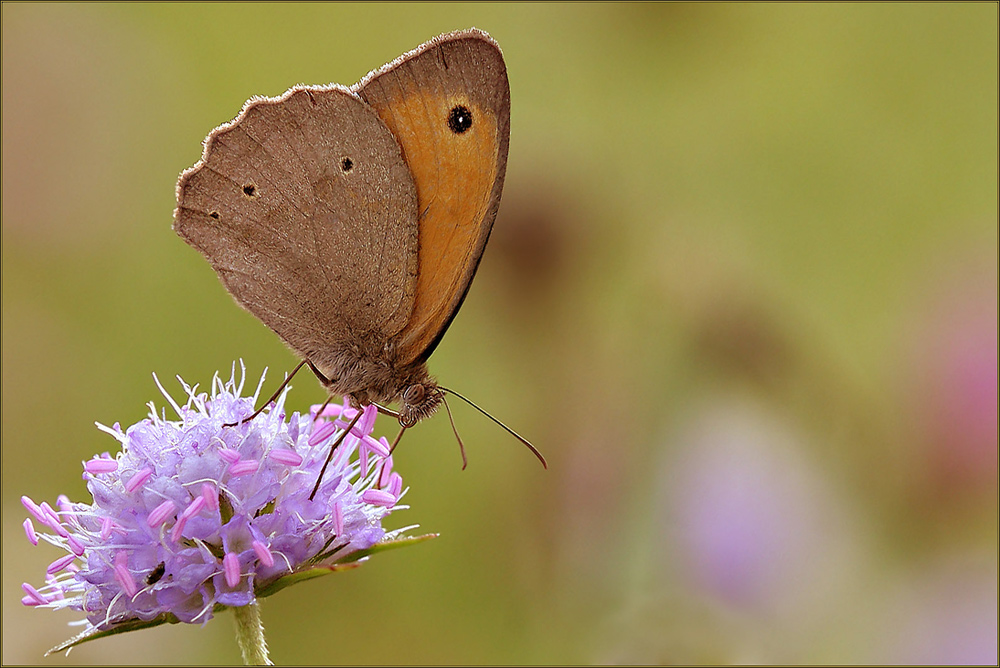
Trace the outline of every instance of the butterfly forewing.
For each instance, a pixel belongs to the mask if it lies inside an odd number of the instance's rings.
[[[410,321],[418,266],[416,190],[395,138],[369,107],[344,88],[297,87],[277,99],[252,100],[236,120],[215,130],[208,138],[202,161],[181,175],[174,229],[189,243],[204,254],[236,301],[265,323],[302,356],[318,362],[349,345],[359,334],[372,332],[389,339]]]

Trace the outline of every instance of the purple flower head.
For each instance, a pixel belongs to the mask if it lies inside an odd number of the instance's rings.
[[[320,470],[334,442],[357,414],[349,405],[328,407],[321,415],[285,414],[285,390],[271,408],[247,423],[229,426],[252,414],[257,396],[241,397],[243,382],[236,383],[235,372],[227,383],[215,376],[210,395],[180,382],[189,397],[182,407],[161,389],[180,420],[167,420],[165,410],[158,416],[151,401],[149,418],[127,428],[98,426],[122,443],[117,456],[104,453],[84,463],[84,478],[93,497],[92,503],[72,502],[60,495],[55,507],[21,497],[30,516],[23,526],[32,544],[42,539],[67,551],[48,566],[44,586],[23,585],[25,605],[82,610],[90,623],[82,636],[145,622],[179,621],[204,624],[223,607],[244,606],[304,576],[359,560],[403,531],[385,532],[381,520],[398,508],[405,491],[388,455],[388,443],[371,437],[377,410],[370,405],[336,450],[315,496],[310,498]]]

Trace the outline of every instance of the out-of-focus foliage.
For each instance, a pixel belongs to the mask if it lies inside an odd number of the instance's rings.
[[[296,360],[270,331],[234,305],[205,261],[170,231],[176,175],[200,158],[202,138],[255,94],[276,95],[295,83],[349,83],[438,33],[473,26],[488,30],[503,47],[511,83],[512,127],[507,183],[494,234],[467,302],[429,365],[443,383],[466,394],[533,440],[550,460],[547,472],[518,443],[467,407],[453,406],[471,461],[464,473],[446,416],[408,433],[395,458],[411,488],[404,520],[442,537],[360,569],[281,592],[261,606],[273,658],[280,663],[997,662],[997,469],[998,17],[996,4],[663,5],[4,4],[2,8],[2,304],[3,662],[28,663],[71,634],[71,615],[21,608],[19,584],[36,579],[56,552],[24,540],[19,497],[82,496],[79,462],[116,445],[92,423],[135,422],[157,392],[150,373],[207,381],[241,357],[253,374],[269,366],[272,389]],[[222,617],[205,627],[171,626],[87,644],[70,655],[78,663],[231,663],[239,660],[231,627]],[[301,375],[289,400],[299,410],[324,398],[316,382]]]

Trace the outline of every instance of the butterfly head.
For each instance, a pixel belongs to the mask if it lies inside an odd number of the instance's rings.
[[[408,428],[434,413],[442,401],[443,393],[432,378],[427,378],[422,381],[410,384],[404,391],[400,399],[399,420],[401,426]]]

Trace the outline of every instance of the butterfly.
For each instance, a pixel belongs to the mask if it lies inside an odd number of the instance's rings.
[[[347,396],[355,406],[376,405],[397,417],[403,430],[436,412],[446,392],[428,372],[427,362],[462,305],[484,252],[500,203],[508,154],[511,99],[505,63],[498,44],[485,32],[469,29],[436,37],[368,75],[355,85],[295,86],[276,98],[251,98],[236,119],[215,129],[205,140],[202,160],[180,175],[173,230],[205,256],[234,300],[275,332],[309,366],[329,393]],[[381,406],[398,402],[398,413]]]

